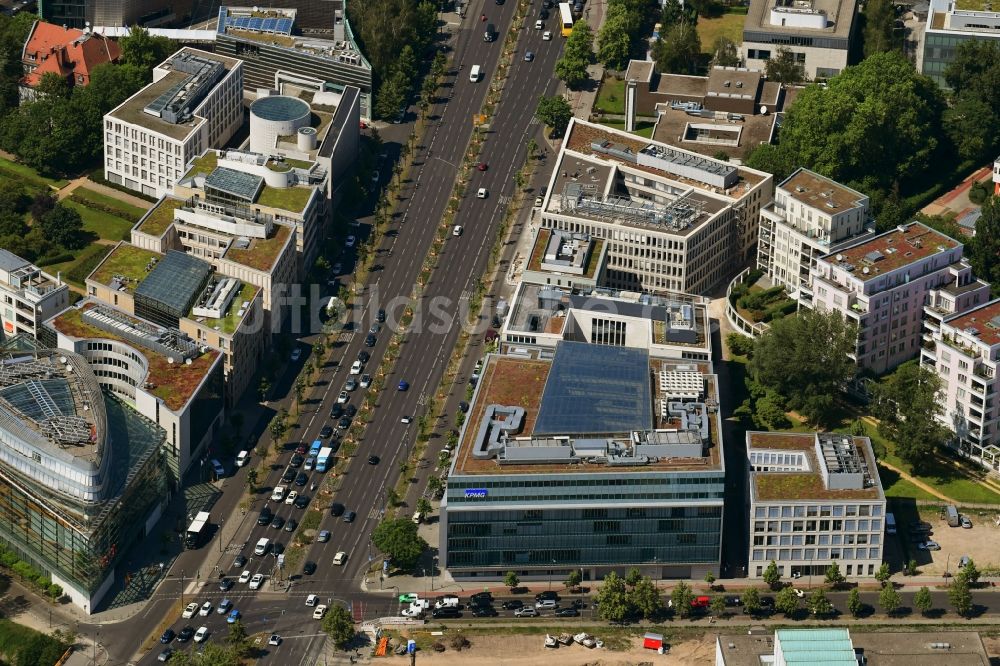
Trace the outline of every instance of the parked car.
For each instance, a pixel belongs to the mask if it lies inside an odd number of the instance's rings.
[[[219,604],[217,611],[217,613],[221,615],[225,615],[232,607],[232,602],[228,598],[224,598]]]
[[[361,378],[360,383],[361,388],[366,388],[370,387],[372,381],[372,377],[368,374],[364,374]]]
[[[516,610],[522,608],[525,604],[520,600],[515,599],[513,600],[507,600],[502,603],[502,608],[506,610]]]
[[[544,591],[535,595],[536,602],[546,600],[558,601],[560,598],[557,592],[551,591]]]
[[[284,525],[284,519],[276,514],[269,525],[275,529],[281,529]]]
[[[167,644],[173,641],[176,636],[174,630],[168,628],[160,637],[160,644]]]
[[[304,456],[296,453],[291,458],[289,464],[293,467],[300,467],[304,461]]]
[[[272,519],[272,512],[266,505],[259,514],[258,519],[258,525],[261,526],[267,525]]]
[[[477,606],[472,609],[472,615],[475,617],[494,617],[498,615],[497,611],[490,604],[485,606]]]
[[[960,515],[960,521],[961,527],[965,529],[972,529],[973,525],[970,519],[964,515]]]
[[[338,421],[338,429],[345,430],[349,428],[351,424],[351,417],[344,415]]]
[[[326,530],[321,530],[316,538],[319,543],[327,543],[330,539],[331,533]]]
[[[534,607],[526,606],[514,610],[515,617],[538,617],[539,613]]]
[[[217,479],[221,479],[226,475],[226,471],[224,467],[221,462],[215,459],[211,459],[210,462],[214,473]]]
[[[308,475],[304,472],[300,472],[296,477],[294,481],[295,485],[300,487],[305,486],[308,480]]]
[[[941,549],[940,545],[936,542],[932,540],[928,540],[928,541],[916,544],[919,550],[936,551]]]
[[[182,613],[182,619],[189,619],[193,617],[198,611],[199,605],[195,602],[187,604],[187,605]]]
[[[297,521],[293,518],[289,518],[286,523],[284,529],[287,532],[294,532],[298,525]]]
[[[284,501],[285,504],[289,505],[293,504],[298,495],[297,491],[290,491]]]
[[[580,615],[579,611],[575,608],[564,608],[556,611],[555,615],[559,617],[576,617]]]
[[[353,363],[349,371],[351,375],[357,375],[361,374],[363,367],[363,363],[359,360]]]
[[[186,642],[192,638],[195,632],[194,628],[190,625],[186,625],[178,632],[177,639],[178,642]]]
[[[258,590],[261,586],[264,580],[264,575],[259,573],[254,575],[249,584],[249,588],[252,590]]]
[[[249,570],[244,570],[239,577],[238,582],[241,584],[245,584],[249,582],[252,574]]]
[[[166,662],[170,660],[174,652],[174,649],[168,647],[159,653],[157,660],[160,662]]]
[[[209,629],[205,626],[201,626],[195,633],[193,638],[195,643],[199,643],[205,641],[209,634]]]
[[[225,577],[220,580],[219,585],[219,589],[224,592],[227,591],[233,587],[234,583],[232,579],[227,577]]]
[[[296,497],[294,504],[295,508],[304,509],[308,504],[310,500],[309,496],[301,494]]]

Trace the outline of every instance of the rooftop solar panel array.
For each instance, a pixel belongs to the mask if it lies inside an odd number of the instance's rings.
[[[226,25],[231,28],[256,32],[261,32],[290,35],[293,27],[293,19],[289,18],[266,18],[246,16],[228,16],[226,19]]]

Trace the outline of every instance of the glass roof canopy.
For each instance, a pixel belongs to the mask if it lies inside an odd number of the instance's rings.
[[[159,308],[175,317],[186,316],[205,283],[212,269],[210,264],[194,256],[171,249],[138,286],[135,291],[136,300],[157,304]]]
[[[224,167],[217,167],[205,178],[205,185],[206,189],[210,188],[239,198],[251,203],[255,201],[263,186],[263,179],[259,176]]]

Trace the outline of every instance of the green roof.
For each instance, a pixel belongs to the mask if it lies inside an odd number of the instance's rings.
[[[186,179],[198,175],[206,176],[216,168],[218,158],[215,150],[208,150],[201,156],[191,161],[191,168],[185,175]]]
[[[142,232],[153,236],[160,237],[170,226],[174,220],[174,211],[183,206],[185,202],[183,200],[171,197],[164,197],[155,207],[150,210],[140,222],[138,230]]]
[[[114,249],[89,277],[92,281],[109,287],[114,277],[124,278],[120,285],[129,293],[134,292],[139,283],[147,276],[153,267],[152,259],[160,260],[163,255],[156,252],[141,249],[127,243],[123,243]]]
[[[255,296],[258,288],[250,283],[243,282],[240,292],[234,296],[224,316],[220,318],[201,318],[189,313],[188,317],[210,328],[218,328],[221,333],[228,334],[234,333],[245,315],[246,310],[241,317],[239,313],[241,304],[251,302]]]
[[[258,205],[270,207],[296,213],[303,211],[307,204],[315,188],[311,187],[297,186],[285,188],[277,188],[265,185],[257,200]]]

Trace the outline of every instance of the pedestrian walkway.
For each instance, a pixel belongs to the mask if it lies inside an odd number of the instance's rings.
[[[62,200],[72,195],[75,190],[81,187],[86,188],[140,208],[147,210],[151,208],[153,204],[146,200],[138,197],[90,180],[86,175],[72,180],[57,192],[57,199]]]

